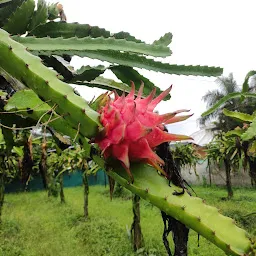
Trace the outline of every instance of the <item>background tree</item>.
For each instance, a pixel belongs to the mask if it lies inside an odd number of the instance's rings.
[[[239,92],[241,90],[240,89],[235,80],[232,73],[230,73],[228,77],[221,76],[216,79],[216,83],[218,84],[219,88],[215,90],[209,91],[202,97],[202,100],[207,103],[207,107],[210,108],[213,106],[220,100],[231,93]],[[213,112],[209,115],[200,118],[200,124],[204,125],[212,120],[216,126],[212,129],[225,132],[235,128],[237,125],[235,121],[228,118],[222,113],[222,110],[224,107],[230,110],[232,110],[236,109],[239,105],[239,100],[235,99],[234,99],[227,102],[226,103],[223,107],[223,108],[220,108]]]
[[[204,125],[212,121],[215,126],[212,130],[227,132],[234,129],[240,125],[240,121],[236,119],[232,119],[227,117],[223,112],[224,108],[231,111],[239,111],[251,114],[255,111],[256,98],[247,98],[242,102],[240,98],[234,97],[224,102],[221,107],[214,109],[210,114],[202,116],[199,120],[200,124]],[[202,100],[207,103],[208,110],[217,104],[216,103],[229,96],[236,95],[242,92],[242,86],[238,86],[231,72],[228,77],[222,76],[217,78],[216,82],[219,86],[219,88],[215,90],[209,91],[202,97]],[[248,85],[248,91],[253,92],[255,91],[255,78],[252,78],[249,84],[249,79],[245,79],[243,86],[246,84]]]

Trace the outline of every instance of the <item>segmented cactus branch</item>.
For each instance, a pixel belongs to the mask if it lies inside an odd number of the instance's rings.
[[[129,182],[129,178],[125,172],[123,172],[122,167],[114,166],[113,171],[109,171],[108,174],[116,180],[120,184],[129,190],[138,195],[142,198],[150,202],[169,215],[173,217],[206,238],[224,251],[229,255],[255,255],[252,248],[251,242],[248,238],[246,232],[242,229],[237,227],[232,219],[221,215],[216,208],[207,205],[204,200],[197,197],[191,197],[186,192],[182,195],[179,196],[173,195],[182,189],[172,184],[168,186],[168,180],[157,174],[154,168],[148,165],[138,164],[133,164],[131,168],[134,178],[134,182],[133,184]]]
[[[80,124],[82,134],[86,137],[93,137],[98,131],[100,124],[98,120],[98,113],[92,110],[88,105],[85,100],[75,94],[72,87],[58,79],[58,74],[54,71],[42,65],[40,58],[29,53],[23,45],[18,43],[11,39],[8,33],[0,28],[0,66],[7,72],[20,81],[26,86],[30,88],[38,94],[38,96],[46,100],[51,100],[52,104],[57,104],[56,112],[60,112],[64,116],[64,118],[72,123],[75,128]]]
[[[218,246],[228,254],[233,255],[253,255],[253,246],[247,237],[245,231],[235,226],[232,219],[223,216],[218,213],[217,209],[206,205],[202,199],[194,197],[190,197],[187,193],[179,196],[175,195],[181,189],[173,185],[169,186],[168,181],[157,173],[153,167],[143,164],[132,164],[131,171],[134,177],[134,184],[129,183],[129,178],[123,168],[124,167],[112,165],[113,171],[108,171],[108,174],[125,187],[134,193],[147,200],[160,209],[200,234]],[[72,87],[58,79],[58,74],[44,66],[39,58],[29,53],[23,45],[11,39],[8,33],[0,29],[0,67],[23,84],[34,91],[43,101],[49,101],[50,106],[56,105],[56,112],[63,117],[70,125],[74,129],[79,129],[79,134],[85,137],[92,138],[97,135],[101,126],[99,120],[99,114],[88,106],[85,100],[75,94]],[[104,159],[98,157],[95,161],[103,166],[105,165]]]

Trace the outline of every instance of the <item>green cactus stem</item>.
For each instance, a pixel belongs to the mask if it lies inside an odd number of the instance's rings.
[[[8,101],[4,109],[9,112],[17,111],[17,114],[22,114],[23,117],[27,117],[33,119],[37,121],[40,120],[44,124],[65,135],[69,136],[72,140],[77,142],[83,145],[84,151],[86,157],[90,157],[90,151],[91,147],[88,143],[88,140],[79,133],[78,130],[71,127],[69,122],[68,122],[60,116],[54,112],[54,111],[48,104],[44,102],[31,90],[22,90],[15,93]],[[7,113],[4,115],[8,115]]]
[[[113,170],[107,173],[119,183],[134,193],[147,200],[164,212],[178,220],[194,230],[215,244],[230,255],[255,255],[253,250],[256,244],[252,245],[244,230],[236,227],[232,219],[225,217],[218,213],[217,209],[206,205],[203,200],[196,197],[191,197],[186,193],[179,196],[172,194],[181,189],[173,185],[169,186],[168,181],[163,177],[158,174],[154,168],[143,164],[133,164],[131,170],[134,177],[134,184],[129,183],[129,178],[121,166],[112,165]],[[77,129],[82,136],[90,138],[94,137],[98,132],[100,125],[98,120],[99,114],[88,106],[85,100],[74,94],[73,89],[65,83],[60,81],[57,76],[58,74],[42,65],[39,58],[27,52],[24,46],[15,41],[10,38],[8,33],[0,29],[0,67],[31,89],[42,99],[52,106],[56,106],[56,112],[67,120],[74,129]],[[95,161],[102,166],[105,165],[104,160],[96,156]]]
[[[55,22],[51,21],[41,25],[32,30],[29,34],[29,36],[33,35],[37,37],[44,37],[48,36],[52,38],[59,37],[67,38],[76,37],[80,38],[87,37],[89,36],[93,38],[102,37],[106,38],[111,37],[113,37],[117,39],[124,39],[128,41],[140,42],[142,43],[144,42],[136,38],[128,33],[123,31],[116,33],[112,34],[108,31],[103,28],[99,28],[98,26],[92,26],[88,24],[70,23],[59,22]]]
[[[56,38],[44,37],[46,38],[26,37],[22,37],[16,36],[12,38],[18,42],[24,44],[30,50],[36,52],[40,52],[51,51],[62,54],[68,51],[70,52],[70,55],[75,55],[71,53],[73,52],[80,57],[86,57],[86,51],[105,50],[121,51],[142,54],[158,57],[166,57],[171,55],[171,51],[168,47],[160,45],[153,45],[142,43],[137,43],[132,41],[128,41],[124,39],[116,39],[112,37],[108,38],[101,37],[95,38],[88,37],[80,38],[74,37],[66,39],[60,37]]]
[[[0,28],[0,65],[4,70],[15,78],[19,80],[26,86],[36,92],[37,95],[46,101],[52,106],[57,103],[56,112],[61,113],[66,120],[70,121],[75,129],[79,126],[82,135],[89,138],[96,135],[100,124],[98,120],[99,114],[90,108],[85,100],[75,94],[72,87],[58,79],[58,74],[54,71],[42,65],[40,58],[29,53],[23,45],[12,40],[8,33]]]
[[[114,171],[108,171],[108,175],[115,179],[117,182],[142,198],[150,202],[160,209],[200,234],[223,250],[228,255],[254,255],[252,251],[251,241],[248,238],[246,232],[242,229],[236,226],[233,220],[220,214],[216,208],[209,206],[201,199],[197,197],[192,197],[187,193],[178,196],[173,194],[173,193],[182,189],[172,184],[169,186],[167,180],[156,172],[154,168],[148,165],[136,163],[138,164],[132,164],[131,171],[134,177],[134,183],[130,184],[128,176],[121,166],[115,166]]]
[[[12,34],[23,34],[25,33],[28,26],[30,20],[33,14],[35,6],[35,1],[33,0],[26,0],[28,1],[23,1],[23,3],[12,13],[4,27],[5,30]]]

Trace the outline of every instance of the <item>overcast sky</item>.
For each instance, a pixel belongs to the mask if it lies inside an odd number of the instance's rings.
[[[247,72],[256,68],[256,41],[255,26],[256,0],[217,0],[213,1],[197,0],[160,0],[156,1],[140,0],[131,0],[127,1],[113,0],[105,1],[101,0],[85,1],[71,0],[61,0],[69,22],[76,22],[99,26],[113,32],[126,31],[138,38],[149,43],[159,38],[167,32],[172,32],[173,40],[170,46],[173,55],[165,60],[172,64],[198,65],[219,66],[224,67],[224,76],[232,72],[235,78],[240,85]],[[205,104],[201,100],[202,96],[209,90],[218,88],[214,82],[216,78],[168,75],[142,70],[141,73],[150,79],[163,90],[173,83],[172,99],[161,104],[158,108],[161,113],[171,112],[177,109],[184,108],[190,109],[194,116],[184,122],[169,126],[169,130],[175,133],[183,133],[189,135],[199,129],[195,121],[206,108]],[[76,57],[72,63],[77,69],[82,65],[91,64],[88,59],[80,60]],[[83,89],[79,91],[88,99],[98,90],[89,93]],[[111,77],[110,72],[104,74]],[[96,60],[95,64],[101,63]]]

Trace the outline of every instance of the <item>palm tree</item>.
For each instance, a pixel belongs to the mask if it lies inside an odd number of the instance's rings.
[[[204,125],[208,122],[214,120],[215,127],[212,129],[214,130],[226,132],[233,129],[242,123],[240,123],[234,119],[227,117],[223,114],[223,108],[233,111],[237,110],[241,111],[246,109],[246,113],[251,112],[249,107],[251,100],[245,104],[245,102],[241,103],[240,99],[231,99],[225,103],[222,107],[217,109],[216,111],[209,115],[199,119],[200,124]],[[228,94],[241,91],[241,87],[237,85],[236,81],[235,81],[232,72],[226,77],[222,76],[217,78],[216,82],[218,83],[219,89],[208,91],[202,98],[203,101],[207,103],[207,107],[210,108],[216,104],[220,99],[228,95]],[[255,99],[254,102],[255,104]]]
[[[243,113],[252,114],[255,112],[256,100],[255,98],[251,98],[247,97],[243,102],[238,98],[231,99],[211,114],[200,119],[199,122],[204,125],[208,122],[214,119],[215,128],[211,129],[220,132],[227,132],[234,129],[238,126],[241,126],[241,121],[224,115],[222,110],[225,108],[231,111],[238,111]],[[202,100],[207,103],[207,107],[209,108],[213,107],[216,103],[224,97],[231,93],[240,92],[242,87],[238,86],[231,72],[228,77],[219,77],[216,81],[220,86],[218,90],[209,91],[203,96]],[[242,149],[245,155],[246,159],[248,163],[249,171],[250,176],[252,180],[252,186],[255,181],[255,173],[256,159],[249,156],[247,152],[248,150],[248,142],[244,141],[241,145],[237,145],[237,149],[240,151]],[[249,88],[249,92],[255,93],[256,89],[256,76],[251,78]],[[227,183],[231,189],[230,167],[227,159],[226,158],[225,166],[228,171],[226,174],[228,174],[226,177]]]

